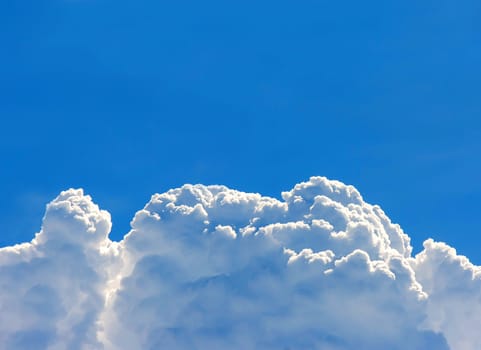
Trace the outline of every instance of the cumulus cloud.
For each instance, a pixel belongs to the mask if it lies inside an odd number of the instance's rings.
[[[96,206],[88,196],[84,196],[81,190],[72,190],[62,193],[48,205],[41,230],[31,242],[0,249],[0,343],[3,349],[67,349],[98,348],[102,347],[97,338],[99,315],[104,306],[104,286],[107,278],[106,274],[110,252],[108,234],[111,228],[110,215]]]
[[[481,348],[481,338],[477,331],[481,323],[481,270],[445,244],[427,240],[421,253],[413,257],[409,238],[397,224],[393,224],[380,207],[366,203],[354,187],[320,177],[314,177],[281,194],[282,200],[236,191],[223,186],[186,185],[162,194],[155,194],[143,209],[137,212],[131,224],[132,228],[119,243],[107,238],[111,227],[110,214],[98,208],[82,190],[66,190],[48,205],[41,230],[31,242],[0,249],[0,348],[5,349],[290,349],[439,349],[468,350]]]

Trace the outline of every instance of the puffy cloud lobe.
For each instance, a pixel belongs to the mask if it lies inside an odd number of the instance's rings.
[[[65,349],[88,349],[103,348],[97,339],[97,320],[104,304],[105,260],[102,251],[106,251],[110,242],[107,237],[111,226],[109,213],[100,210],[88,196],[84,196],[81,190],[70,190],[61,193],[47,208],[43,223],[42,229],[30,243],[0,249],[0,281],[1,285],[0,304],[0,343],[4,349],[30,349],[34,348]]]
[[[38,348],[57,349],[354,349],[480,349],[481,339],[475,332],[480,323],[480,269],[446,245],[427,240],[424,251],[413,258],[409,237],[376,206],[366,203],[354,187],[320,177],[314,177],[282,194],[282,201],[257,194],[239,192],[222,186],[187,185],[155,196],[132,219],[132,229],[121,242],[111,242],[108,237],[111,225],[109,213],[101,210],[80,190],[64,191],[48,206],[41,231],[30,243],[0,249],[0,343],[6,349]]]
[[[425,323],[425,328],[443,332],[453,349],[474,350],[479,349],[481,345],[481,336],[479,329],[481,322],[481,268],[470,263],[466,257],[457,255],[455,250],[443,243],[437,243],[430,239],[424,242],[424,250],[411,262],[418,278],[423,287],[430,296],[427,303],[427,313],[428,317]]]

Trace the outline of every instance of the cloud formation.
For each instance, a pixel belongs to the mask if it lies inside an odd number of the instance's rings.
[[[111,227],[110,214],[98,208],[82,190],[66,190],[48,205],[41,230],[31,242],[0,249],[0,345],[2,349],[268,349],[435,349],[472,350],[481,348],[481,337],[477,331],[481,323],[481,268],[473,265],[445,244],[427,240],[421,253],[413,257],[409,238],[397,224],[393,224],[380,208],[366,203],[354,187],[320,177],[314,177],[281,194],[282,200],[236,191],[223,186],[186,185],[152,197],[148,204],[134,216],[130,232],[118,243],[107,238]]]

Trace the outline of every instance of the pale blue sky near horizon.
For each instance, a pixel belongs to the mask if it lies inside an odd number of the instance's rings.
[[[82,187],[103,208],[113,214],[113,239],[120,239],[129,229],[129,221],[153,194],[187,183],[223,184],[236,189],[277,197],[284,191],[316,174],[354,185],[369,203],[378,204],[411,236],[416,252],[427,237],[446,242],[481,265],[481,224],[478,213],[481,200],[481,35],[481,3],[474,1],[404,1],[400,3],[343,1],[263,1],[143,2],[103,0],[42,0],[22,2],[7,0],[0,3],[0,194],[1,247],[30,240],[39,229],[46,203],[68,187]]]

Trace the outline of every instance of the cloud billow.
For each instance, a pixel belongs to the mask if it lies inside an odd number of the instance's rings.
[[[112,242],[108,236],[111,227],[110,214],[98,208],[82,190],[66,190],[48,205],[41,230],[31,242],[0,249],[0,346],[4,349],[303,349],[437,349],[472,350],[481,348],[481,338],[476,331],[481,323],[481,270],[445,244],[426,240],[424,251],[413,257],[409,238],[398,225],[392,223],[380,208],[366,203],[354,187],[320,177],[313,177],[308,181],[297,185],[290,191],[282,193],[282,200],[236,191],[223,186],[186,185],[155,196],[133,217],[131,231],[119,242]]]

